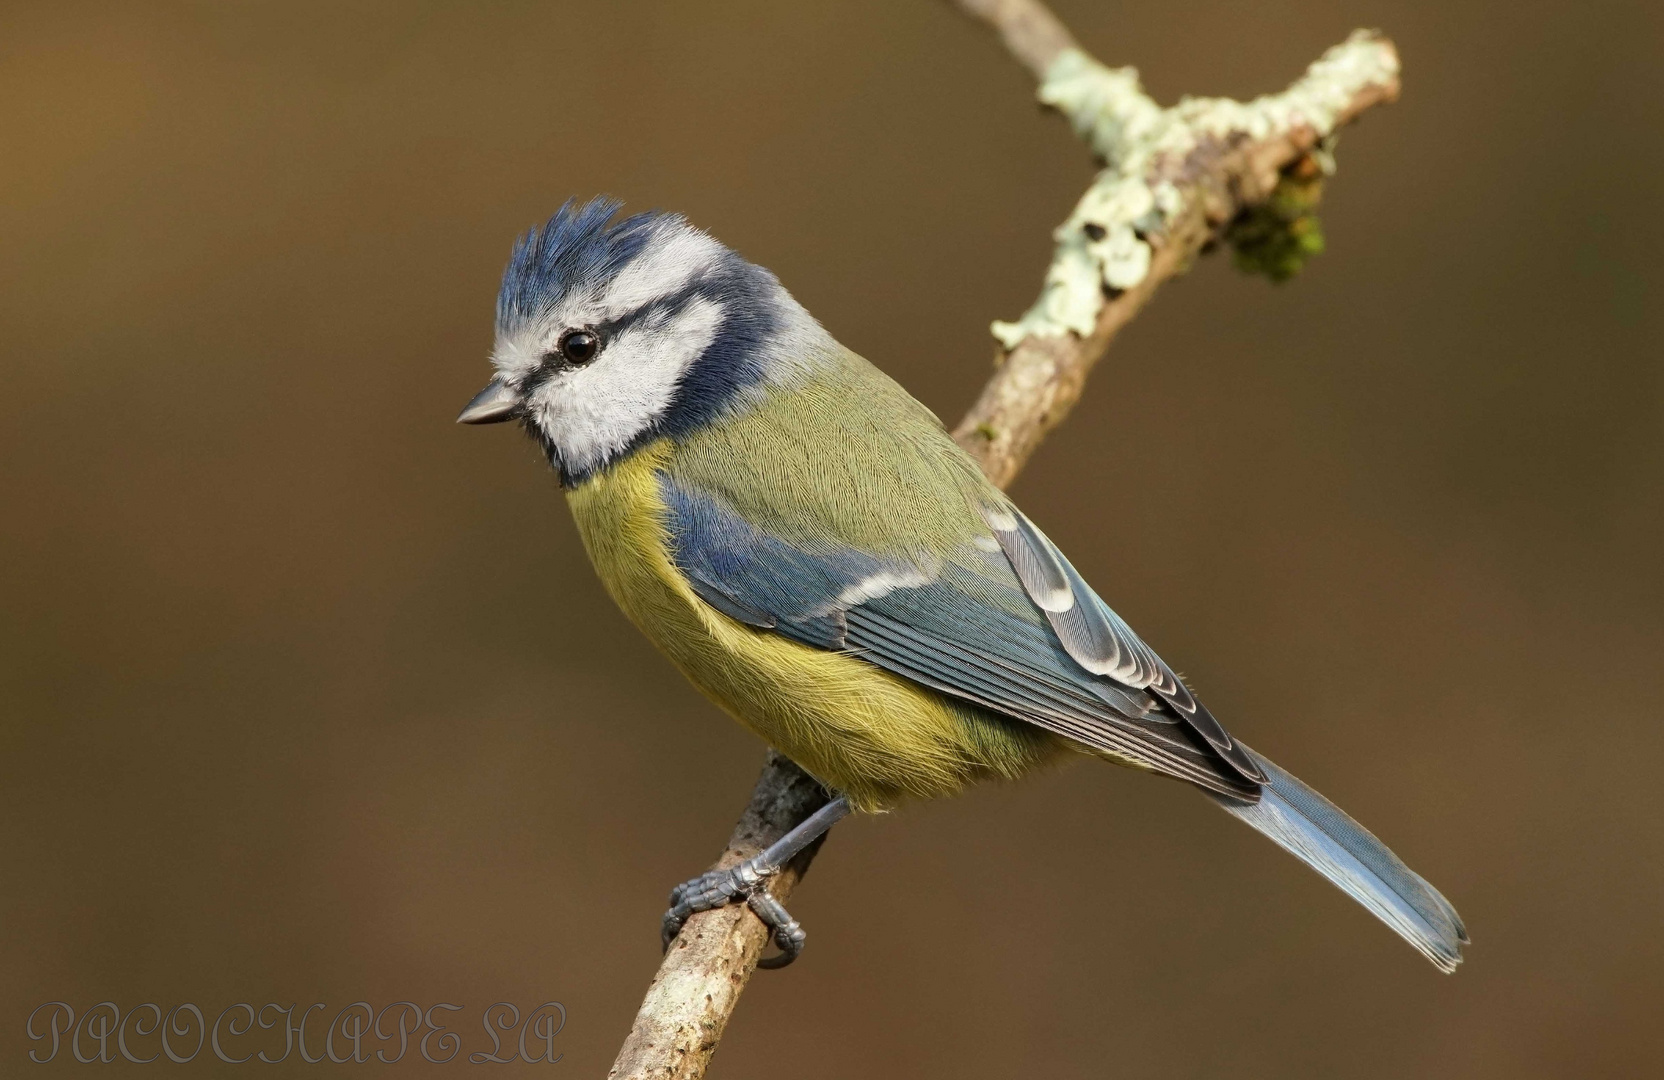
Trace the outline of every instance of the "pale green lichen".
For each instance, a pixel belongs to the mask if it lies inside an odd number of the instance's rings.
[[[1373,31],[1357,30],[1344,42],[1331,48],[1283,93],[1262,96],[1246,104],[1227,99],[1185,98],[1173,109],[1193,129],[1222,137],[1240,133],[1259,140],[1303,125],[1326,137],[1364,88],[1396,81],[1400,68],[1396,51]]]
[[[1077,48],[1061,52],[1050,66],[1037,91],[1038,100],[1062,113],[1078,133],[1106,163],[1113,163],[1124,148],[1148,141],[1164,119],[1164,110],[1144,93],[1135,68],[1110,69]]]
[[[1054,231],[1057,248],[1037,301],[1017,322],[995,322],[991,331],[1008,351],[1027,336],[1088,335],[1106,297],[1138,285],[1148,274],[1153,252],[1145,237],[1161,232],[1185,207],[1186,193],[1171,180],[1158,175],[1157,163],[1183,161],[1205,139],[1224,142],[1243,138],[1259,140],[1304,126],[1325,138],[1364,88],[1393,82],[1399,70],[1395,51],[1372,32],[1357,31],[1345,42],[1330,49],[1289,90],[1242,103],[1226,99],[1188,97],[1164,110],[1143,92],[1135,68],[1110,69],[1079,50],[1065,50],[1052,64],[1038,90],[1040,101],[1059,110],[1105,165],[1067,220]]]
[[[1096,262],[1086,248],[1087,238],[1077,230],[1073,235],[1065,235],[1062,228],[1054,233],[1058,246],[1046,273],[1040,296],[1032,307],[1015,323],[993,322],[992,333],[1008,350],[1014,348],[1017,342],[1030,335],[1058,336],[1071,331],[1083,336],[1091,332],[1101,301],[1101,273]]]
[[[1144,280],[1153,252],[1138,232],[1160,227],[1169,208],[1182,206],[1182,195],[1170,184],[1163,184],[1160,198],[1144,178],[1153,149],[1161,143],[1167,122],[1165,112],[1142,92],[1135,69],[1108,69],[1078,50],[1067,50],[1054,61],[1039,89],[1040,101],[1058,109],[1107,165],[1082,197],[1071,216],[1053,232],[1057,247],[1037,302],[1016,323],[994,322],[992,332],[1007,350],[1027,336],[1088,335],[1093,328],[1106,289],[1124,290]]]

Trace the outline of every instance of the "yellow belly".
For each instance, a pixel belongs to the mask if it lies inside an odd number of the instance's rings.
[[[1067,744],[1043,731],[951,700],[847,655],[817,649],[733,621],[700,600],[686,584],[669,559],[665,510],[655,473],[673,450],[666,440],[644,448],[567,495],[583,541],[602,582],[623,611],[703,693],[830,788],[847,794],[858,809],[876,812],[907,798],[949,795],[982,776],[1012,776],[1056,754]]]

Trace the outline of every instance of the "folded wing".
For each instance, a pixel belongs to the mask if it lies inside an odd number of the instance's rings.
[[[903,557],[876,556],[825,537],[787,541],[739,517],[720,497],[662,476],[673,559],[702,599],[732,619],[820,648],[844,651],[931,689],[1041,727],[1118,758],[1188,781],[1238,802],[1256,801],[1263,772],[1184,688],[1170,669],[1097,598],[1050,543],[1013,510],[991,511],[990,527],[1009,521],[1013,528],[967,538],[960,550]]]
[[[1267,777],[1254,758],[1244,750],[1155,653],[1091,589],[1053,543],[1014,506],[989,506],[983,515],[1031,599],[1041,608],[1068,654],[1089,671],[1111,678],[1129,687],[1147,688],[1157,694],[1247,780],[1262,784]]]

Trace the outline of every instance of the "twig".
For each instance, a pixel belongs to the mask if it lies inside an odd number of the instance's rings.
[[[954,0],[959,8],[969,16],[987,23],[997,32],[1008,51],[1038,80],[1043,80],[1051,65],[1061,53],[1077,48],[1075,41],[1065,26],[1045,5],[1034,0]]]
[[[1040,80],[1039,99],[1065,115],[1106,166],[1056,235],[1058,246],[1039,300],[1017,323],[995,323],[996,371],[954,435],[997,485],[1007,486],[1046,435],[1077,403],[1089,371],[1161,283],[1181,272],[1234,218],[1268,199],[1284,171],[1313,161],[1332,169],[1326,143],[1336,129],[1372,105],[1397,98],[1398,56],[1389,40],[1363,31],[1330,50],[1285,92],[1244,104],[1222,99],[1189,99],[1164,110],[1142,92],[1133,69],[1108,69],[1082,52],[1056,17],[1038,0],[952,0],[963,12],[995,28],[1007,49]],[[767,940],[767,930],[743,903],[692,916],[664,960],[609,1077],[613,1080],[695,1080],[702,1076]],[[819,806],[824,797],[817,784],[773,751],[718,867],[755,855]],[[811,847],[770,884],[775,897],[785,901],[815,852]]]
[[[1007,485],[1048,432],[1066,416],[1080,396],[1086,376],[1121,328],[1135,316],[1161,283],[1181,272],[1239,214],[1266,201],[1287,169],[1312,157],[1327,171],[1333,163],[1324,146],[1338,128],[1372,105],[1397,98],[1399,59],[1390,40],[1362,30],[1331,49],[1286,91],[1244,104],[1225,99],[1188,98],[1165,110],[1142,92],[1134,69],[1107,69],[1073,46],[1054,54],[1040,83],[1039,98],[1064,114],[1106,166],[1055,234],[1058,245],[1040,298],[1017,323],[994,323],[998,369],[954,435],[997,485]],[[993,7],[1003,12],[1002,34],[1011,41],[1012,10],[1039,7],[1037,0],[957,0],[971,14]]]
[[[662,962],[609,1077],[690,1080],[700,1077],[762,952],[769,934],[747,905],[741,902],[690,917]],[[716,868],[728,868],[758,853],[820,807],[827,799],[821,787],[787,758],[770,749],[762,774]],[[819,845],[809,847],[770,880],[772,895],[785,902]]]

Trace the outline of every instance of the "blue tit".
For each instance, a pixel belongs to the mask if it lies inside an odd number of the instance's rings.
[[[1233,737],[1162,660],[1094,591],[1046,535],[985,477],[930,411],[874,366],[837,342],[767,270],[748,262],[676,214],[648,213],[615,220],[615,201],[567,205],[516,244],[496,301],[495,376],[458,418],[466,424],[517,420],[555,467],[589,557],[615,603],[700,691],[823,784],[836,798],[750,864],[697,878],[674,891],[663,929],[667,943],[690,913],[743,898],[769,923],[787,961],[802,947],[803,930],[758,884],[849,810],[877,812],[911,799],[950,795],[981,779],[1016,777],[1046,763],[1080,754],[1186,781],[1328,878],[1448,973],[1468,939],[1458,914],[1438,891],[1332,803]]]

